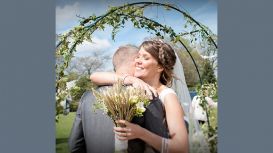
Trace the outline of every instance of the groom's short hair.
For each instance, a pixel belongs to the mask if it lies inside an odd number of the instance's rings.
[[[113,57],[113,61],[112,59],[114,69],[116,72],[116,69],[122,66],[126,66],[127,65],[131,62],[133,61],[137,54],[139,50],[139,48],[133,45],[131,45],[127,44],[129,45],[120,46],[114,54]]]

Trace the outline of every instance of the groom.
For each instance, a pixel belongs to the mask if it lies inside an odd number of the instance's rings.
[[[110,118],[103,114],[101,110],[94,111],[92,107],[96,100],[94,96],[91,92],[85,92],[81,98],[78,108],[73,126],[71,132],[69,140],[69,147],[71,153],[110,153],[114,152],[114,135],[113,128],[114,124]],[[162,105],[158,98],[154,98],[146,110],[143,118],[134,118],[132,122],[138,123],[145,128],[159,135],[167,137],[167,128],[165,128],[163,124],[164,114]],[[128,45],[124,46],[121,46],[115,53],[113,57],[113,62],[114,68],[117,74],[130,75],[134,74],[135,67],[134,60],[138,52],[138,48],[133,46]],[[138,153],[140,152],[144,152],[145,143],[139,139],[135,139],[128,142],[128,152],[130,153],[134,152]]]

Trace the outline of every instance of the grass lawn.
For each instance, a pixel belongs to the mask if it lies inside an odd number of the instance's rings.
[[[60,116],[59,121],[60,122],[56,123],[56,153],[69,153],[68,146],[68,140],[72,126],[75,116],[75,112],[70,112],[67,116],[61,115]]]

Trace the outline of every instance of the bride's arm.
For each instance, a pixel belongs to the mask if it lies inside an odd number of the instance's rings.
[[[112,72],[95,72],[90,75],[90,79],[94,84],[99,85],[111,85],[115,83],[117,83],[115,82],[119,79],[122,79],[122,76]]]
[[[164,103],[166,111],[166,116],[168,127],[171,137],[170,139],[165,139],[165,140],[161,137],[137,125],[123,120],[117,122],[122,123],[126,125],[126,128],[115,127],[114,129],[116,133],[120,138],[122,140],[128,140],[138,138],[142,139],[144,141],[149,144],[157,150],[160,151],[167,145],[167,152],[176,153],[188,153],[188,136],[185,123],[183,119],[184,115],[182,108],[175,94],[168,94],[165,98]]]
[[[146,83],[140,79],[137,78],[133,76],[127,75],[121,75],[111,72],[95,72],[90,75],[90,80],[97,85],[111,85],[117,82],[118,79],[122,80],[124,85],[132,85],[133,87],[140,88],[146,91],[147,93],[150,97],[151,100],[152,98],[152,92],[156,97],[157,95],[157,94],[156,90]]]
[[[155,148],[160,151],[165,152],[164,150],[167,149],[167,152],[174,153],[188,153],[188,136],[186,126],[184,120],[184,113],[179,101],[177,97],[174,93],[170,93],[165,96],[164,101],[164,105],[166,113],[166,118],[169,131],[171,139],[164,139],[168,141],[162,142],[163,138],[148,131],[144,132],[147,134],[144,134],[143,139],[145,141],[151,145]],[[166,142],[167,144],[167,148],[165,148],[166,146]]]
[[[164,99],[164,104],[166,112],[166,118],[170,135],[171,135],[171,139],[169,139],[169,147],[168,152],[180,152],[187,153],[188,151],[189,144],[188,141],[188,136],[186,126],[184,120],[184,113],[179,101],[176,95],[172,93],[168,94],[167,94]]]

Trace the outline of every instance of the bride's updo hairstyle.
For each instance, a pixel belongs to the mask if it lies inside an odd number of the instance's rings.
[[[172,85],[173,71],[174,66],[176,62],[176,56],[174,51],[170,45],[164,42],[160,39],[155,39],[157,40],[151,40],[145,41],[140,45],[140,49],[142,47],[149,53],[157,60],[158,64],[162,66],[164,70],[162,72],[160,78],[160,82],[165,85],[169,87]]]

